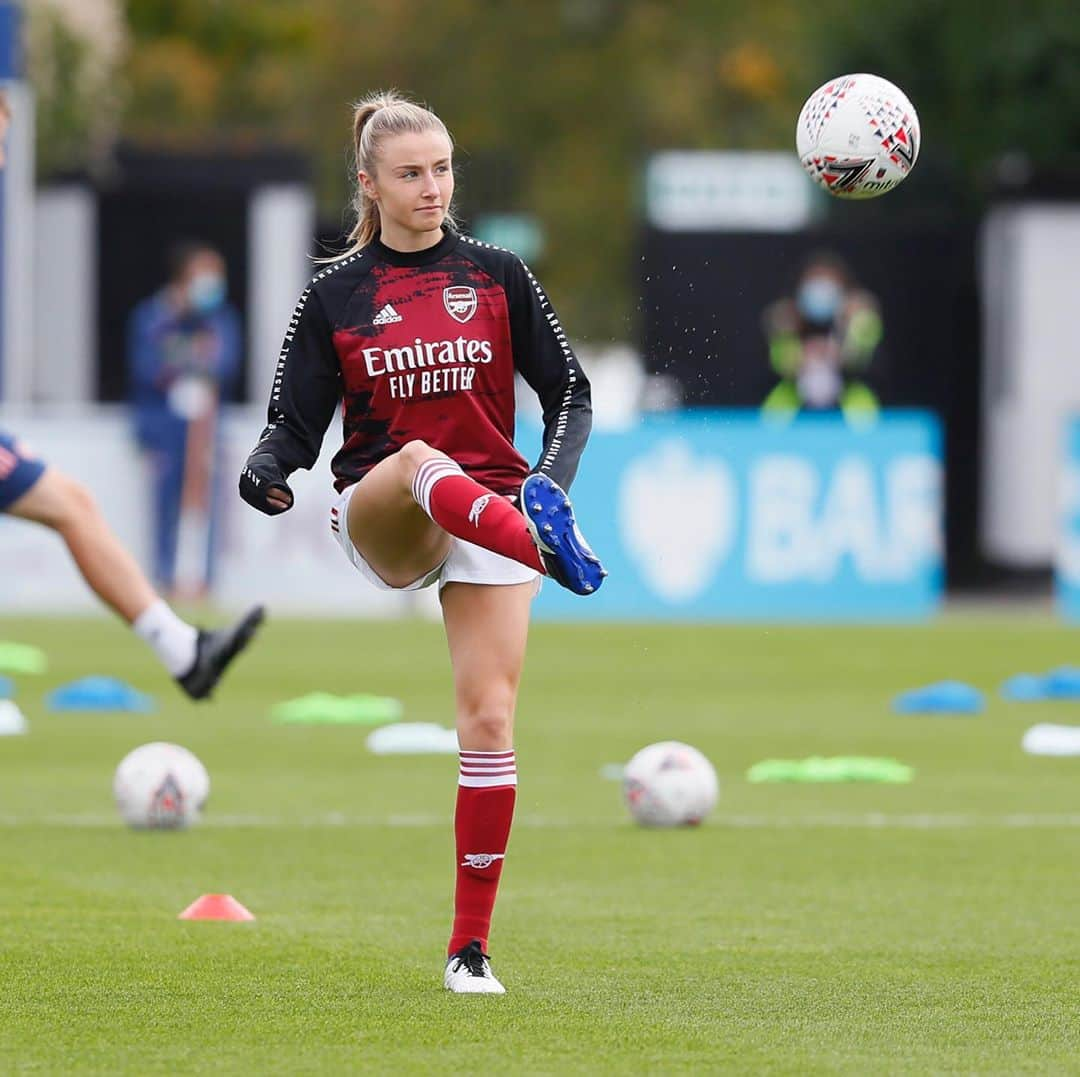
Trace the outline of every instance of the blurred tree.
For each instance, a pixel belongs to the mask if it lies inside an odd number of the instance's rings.
[[[312,103],[306,89],[320,57],[312,48],[311,29],[314,22],[306,7],[291,0],[128,0],[128,17],[134,42],[127,73],[132,89],[124,133],[143,142],[175,146],[256,137],[306,143],[306,122]]]
[[[654,148],[788,145],[793,112],[806,85],[799,27],[806,17],[796,0],[761,0],[748,11],[740,3],[694,0],[675,5],[656,0],[555,0],[540,6],[517,0],[247,0],[128,0],[127,13],[132,43],[124,73],[129,92],[123,134],[145,144],[190,145],[255,138],[289,141],[306,148],[317,163],[320,204],[335,220],[351,196],[350,101],[377,87],[395,86],[429,103],[444,117],[459,143],[460,207],[466,223],[480,211],[535,214],[547,239],[541,272],[574,335],[618,339],[632,337],[633,256],[638,242],[640,172],[646,156]],[[74,6],[115,0],[33,0]]]
[[[46,176],[69,170],[94,170],[102,163],[117,132],[125,94],[118,76],[128,45],[127,31],[118,0],[31,0],[25,9],[28,73],[36,94],[36,155],[39,174]]]
[[[904,4],[875,8],[872,18],[850,18],[847,4],[827,0],[826,16],[815,28],[815,47],[824,76],[850,70],[870,70],[894,81],[904,89],[919,111],[926,157],[943,165],[958,178],[961,190],[976,196],[991,167],[1006,154],[1040,167],[1080,157],[1080,8],[1074,0],[1028,0],[1024,5],[984,3],[973,0],[909,0]]]
[[[318,108],[311,120],[318,145],[337,148],[322,175],[323,204],[343,204],[348,194],[349,99],[371,89],[392,84],[428,102],[443,116],[459,144],[459,207],[467,221],[481,211],[529,212],[538,216],[547,238],[540,273],[574,336],[625,340],[633,337],[633,262],[638,242],[640,173],[648,152],[661,147],[786,146],[792,141],[793,118],[807,86],[800,28],[807,16],[795,0],[761,0],[750,9],[741,4],[691,0],[675,5],[653,0],[562,0],[541,5],[473,0],[441,0],[440,4],[377,0],[359,6],[350,0],[321,0],[316,5],[316,49],[324,60],[315,73]]]
[[[917,0],[872,10],[833,0],[810,6],[794,0],[681,0],[546,0],[193,0],[127,0],[131,44],[123,75],[88,93],[68,55],[86,47],[71,27],[70,12],[114,9],[119,0],[30,0],[37,41],[52,35],[48,61],[35,74],[44,105],[40,156],[46,170],[77,161],[102,141],[122,85],[128,91],[123,133],[140,141],[178,146],[258,138],[291,142],[306,149],[316,163],[320,204],[327,217],[343,220],[351,188],[350,101],[373,89],[392,85],[432,104],[459,141],[459,208],[467,224],[481,212],[525,212],[537,216],[546,238],[540,271],[570,330],[578,337],[632,339],[634,267],[640,224],[640,175],[648,153],[665,147],[791,147],[795,117],[807,92],[826,78],[846,70],[873,70],[903,85],[921,112],[925,138],[920,174],[941,163],[971,189],[980,170],[1006,150],[1020,150],[1038,164],[1080,147],[1080,18],[1075,0],[1029,0],[1024,9],[974,0]],[[82,132],[98,132],[81,145]]]

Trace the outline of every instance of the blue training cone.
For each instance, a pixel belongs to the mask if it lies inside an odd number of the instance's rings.
[[[103,676],[89,676],[59,687],[48,696],[47,703],[50,709],[56,711],[123,711],[144,713],[157,709],[152,697],[139,692],[128,684],[115,678]]]
[[[899,714],[976,714],[984,710],[984,699],[982,693],[968,684],[957,681],[942,681],[900,694],[893,701],[893,711]]]

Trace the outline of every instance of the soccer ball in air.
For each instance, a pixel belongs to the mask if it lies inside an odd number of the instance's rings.
[[[197,820],[209,795],[210,782],[208,772],[196,756],[182,746],[161,742],[143,744],[126,755],[116,769],[113,785],[115,799],[121,815],[127,824],[135,828],[168,829],[184,828]]]
[[[913,105],[898,87],[877,75],[858,73],[832,79],[817,89],[804,104],[797,121],[796,146],[801,163],[813,180],[837,198],[864,199],[879,196],[896,187],[911,171],[918,156],[921,139],[919,121]]]
[[[623,794],[629,810],[635,821],[645,826],[668,827],[698,824],[712,811],[718,798],[718,782],[715,770],[707,758],[697,749],[678,741],[666,741],[650,745],[637,752],[625,767],[623,774]]]

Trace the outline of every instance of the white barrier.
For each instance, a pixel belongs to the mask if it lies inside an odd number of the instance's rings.
[[[262,427],[265,415],[261,408],[235,409],[226,418],[221,458],[222,514],[215,602],[233,610],[259,600],[278,611],[339,616],[386,617],[411,612],[432,613],[436,607],[435,593],[408,596],[377,591],[358,576],[334,541],[328,525],[329,508],[334,498],[328,462],[340,439],[340,431],[332,427],[327,436],[323,455],[312,472],[298,472],[290,481],[296,494],[296,508],[277,518],[266,517],[243,503],[235,491],[240,468]],[[0,427],[19,437],[47,461],[85,483],[93,491],[110,524],[141,564],[148,566],[152,518],[149,481],[132,435],[126,408],[28,413],[0,407]],[[0,514],[0,614],[23,612],[90,612],[99,607],[74,568],[60,539],[42,528]]]

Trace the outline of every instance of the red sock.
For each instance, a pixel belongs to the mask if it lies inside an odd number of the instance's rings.
[[[446,457],[434,457],[424,462],[417,470],[412,487],[413,496],[422,509],[441,527],[450,534],[512,559],[540,572],[545,571],[522,514],[507,500],[466,476],[458,464]]]
[[[486,953],[492,913],[510,831],[516,795],[516,767],[514,750],[501,752],[460,751],[460,769],[455,821],[457,868],[455,895],[455,914],[447,954],[454,954],[476,938]]]

